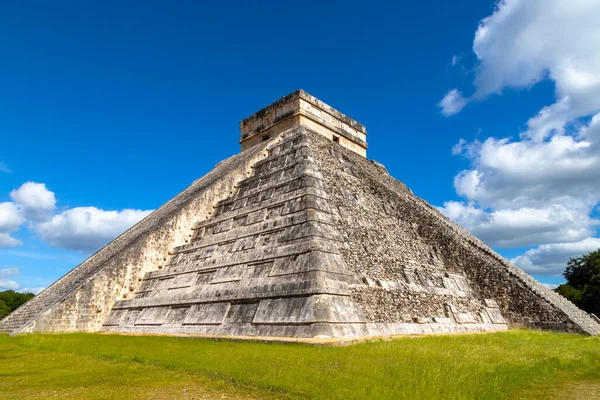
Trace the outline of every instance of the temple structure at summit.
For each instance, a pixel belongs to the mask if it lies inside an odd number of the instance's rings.
[[[240,142],[242,151],[268,140],[286,130],[303,126],[356,153],[366,157],[367,144],[366,139],[366,128],[362,125],[302,90],[298,90],[261,110],[240,122],[241,137]]]
[[[213,170],[0,322],[0,331],[12,333],[71,331],[206,335],[230,337],[357,338],[387,335],[507,330],[513,326],[600,335],[599,322],[513,265],[390,176],[382,164],[367,159],[367,133],[364,126],[300,89],[241,121],[241,152],[216,165]]]

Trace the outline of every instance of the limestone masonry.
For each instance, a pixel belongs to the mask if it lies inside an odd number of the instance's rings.
[[[599,335],[600,323],[511,264],[458,225],[453,223],[391,176],[381,164],[366,159],[366,128],[300,89],[240,122],[242,152],[218,164],[212,171],[0,322],[0,331],[12,333],[86,331],[238,336],[351,338],[397,334],[485,331],[496,331],[519,326]]]
[[[302,90],[298,90],[259,111],[251,116],[240,122],[241,137],[240,142],[242,150],[247,149],[280,134],[284,131],[295,127],[304,126],[315,132],[320,134],[348,149],[366,157],[367,144],[366,139],[366,128],[356,121],[348,117],[312,96]]]

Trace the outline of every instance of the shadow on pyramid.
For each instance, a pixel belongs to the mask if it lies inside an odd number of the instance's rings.
[[[393,335],[506,330],[512,326],[600,335],[600,323],[508,262],[390,176],[383,165],[366,159],[366,128],[303,91],[296,91],[241,122],[241,153],[222,162],[201,179],[0,322],[0,330],[11,333],[40,332],[99,331],[145,334],[174,334],[286,338],[356,338]]]

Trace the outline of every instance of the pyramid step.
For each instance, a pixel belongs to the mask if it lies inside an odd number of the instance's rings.
[[[435,332],[507,329],[497,305],[520,309],[537,309],[526,302],[537,302],[554,320],[571,318],[576,326],[593,335],[600,327],[574,305],[557,297],[441,214],[363,156],[366,150],[366,128],[300,90],[241,122],[243,153],[223,162],[193,185],[0,323],[0,329],[21,329],[95,276],[102,284],[91,286],[72,308],[70,301],[63,303],[78,325],[84,321],[99,295],[95,288],[117,277],[121,280],[114,294],[127,284],[131,292],[122,301],[107,300],[108,318],[103,322],[106,330],[125,332],[306,336],[361,336],[393,334],[408,328],[410,332]],[[421,260],[435,266],[453,265],[442,278],[421,264],[418,271],[408,272],[403,264]],[[510,282],[509,299],[502,297],[503,282],[483,282],[489,277],[505,279]],[[108,264],[111,268],[100,275],[94,275]],[[452,276],[469,272],[473,287],[465,276]],[[306,121],[319,132],[310,131]],[[152,263],[159,269],[148,271]],[[58,322],[54,329],[65,328]]]

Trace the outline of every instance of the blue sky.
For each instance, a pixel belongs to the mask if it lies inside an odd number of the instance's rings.
[[[545,283],[559,283],[561,267],[568,258],[600,247],[597,228],[599,134],[600,67],[594,40],[600,37],[594,18],[600,16],[599,7],[586,0],[576,0],[567,14],[558,0],[457,1],[445,2],[426,0],[419,2],[248,2],[123,2],[26,1],[3,4],[0,27],[0,288],[33,289],[47,286],[89,256],[97,248],[178,193],[220,161],[238,151],[238,121],[293,90],[301,88],[368,126],[369,157],[385,164],[393,176]]]

